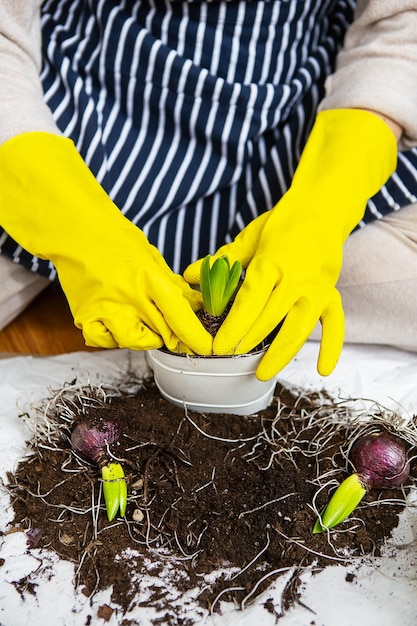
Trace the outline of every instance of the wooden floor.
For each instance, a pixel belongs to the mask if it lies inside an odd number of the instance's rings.
[[[42,355],[53,355],[77,351],[94,350],[85,346],[82,334],[75,326],[65,297],[57,285],[52,285],[39,295],[20,316],[0,332],[0,355],[6,358],[9,354]]]

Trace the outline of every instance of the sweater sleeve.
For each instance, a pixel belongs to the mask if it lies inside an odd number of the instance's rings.
[[[326,94],[319,109],[350,108],[364,108],[376,111],[392,119],[403,127],[404,133],[400,143],[401,150],[417,146],[417,3],[413,0],[358,0],[356,10],[355,19],[346,35],[344,46],[337,58],[336,71],[326,80]]]
[[[42,86],[40,81],[41,59],[41,43],[40,8],[43,0],[0,0],[0,145],[8,139],[21,133],[33,131],[41,131],[61,134],[53,119],[51,111],[44,102]]]

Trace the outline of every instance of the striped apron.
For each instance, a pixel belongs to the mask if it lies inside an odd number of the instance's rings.
[[[46,100],[63,135],[72,138],[88,166],[121,211],[147,234],[176,272],[181,272],[187,264],[230,240],[258,214],[271,208],[288,188],[324,91],[324,79],[332,70],[344,34],[353,17],[354,0],[211,1],[145,0],[46,0],[42,8],[43,50],[44,65],[41,76]],[[416,200],[417,150],[401,153],[397,172],[370,202],[362,225]],[[31,257],[1,232],[2,252],[31,269],[51,278],[56,276],[51,264]]]

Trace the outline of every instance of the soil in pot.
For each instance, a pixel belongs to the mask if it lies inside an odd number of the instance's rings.
[[[325,394],[307,394],[277,386],[273,405],[257,414],[245,417],[186,412],[164,401],[150,379],[137,386],[134,394],[103,395],[101,388],[72,386],[56,394],[57,401],[50,401],[46,419],[50,435],[37,437],[31,456],[22,461],[14,474],[9,475],[9,487],[15,515],[13,527],[27,532],[32,546],[51,550],[75,565],[77,585],[89,596],[113,586],[112,606],[97,609],[108,616],[116,606],[123,614],[137,604],[155,608],[155,624],[190,626],[220,607],[220,599],[232,601],[242,608],[254,601],[278,575],[290,575],[282,604],[278,606],[267,593],[263,597],[265,610],[277,616],[299,599],[299,573],[312,564],[316,570],[341,562],[353,564],[349,575],[354,579],[355,562],[370,554],[377,555],[397,521],[403,505],[399,491],[370,492],[342,532],[332,532],[330,543],[326,534],[312,535],[317,510],[327,502],[330,490],[328,475],[340,480],[345,476],[345,454],[352,435],[357,427],[357,416],[347,403],[335,402]],[[69,448],[69,432],[78,419],[100,420],[109,416],[118,420],[124,433],[112,452],[123,464],[128,482],[129,500],[125,520],[109,523],[103,508],[98,515],[91,515],[92,490],[97,504],[99,477],[98,469],[76,459]],[[18,583],[36,593],[36,581],[27,579]],[[132,624],[120,617],[121,626]],[[149,576],[152,582],[144,589]]]
[[[213,337],[217,334],[217,332],[224,321],[225,320],[230,309],[230,304],[225,311],[221,316],[214,316],[209,314],[205,309],[201,309],[197,312],[197,316],[204,327]]]

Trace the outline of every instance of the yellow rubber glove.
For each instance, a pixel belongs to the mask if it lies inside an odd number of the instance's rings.
[[[201,305],[200,295],[187,284],[183,278],[172,272],[157,249],[149,243],[142,231],[125,218],[98,183],[80,156],[71,140],[50,134],[36,132],[20,135],[11,139],[0,147],[0,224],[18,243],[32,254],[51,261],[55,265],[60,282],[68,300],[76,324],[82,331],[87,345],[105,348],[127,348],[143,350],[160,347],[164,344],[174,352],[180,345],[200,354],[211,354],[212,338],[203,328],[194,312]]]
[[[267,380],[278,373],[295,355],[305,342],[320,319],[322,326],[322,338],[317,368],[321,375],[328,375],[333,371],[342,350],[344,335],[344,318],[340,294],[335,287],[341,270],[343,243],[363,216],[367,200],[379,190],[396,167],[397,146],[394,134],[388,125],[373,113],[360,110],[328,110],[319,113],[288,191],[273,209],[257,218],[242,231],[233,242],[220,248],[214,257],[227,253],[232,264],[238,258],[247,269],[245,278],[229,314],[214,340],[214,354],[246,353],[270,334],[283,319],[283,324],[257,368],[257,378]],[[183,277],[191,283],[197,282],[201,260],[188,267]]]

